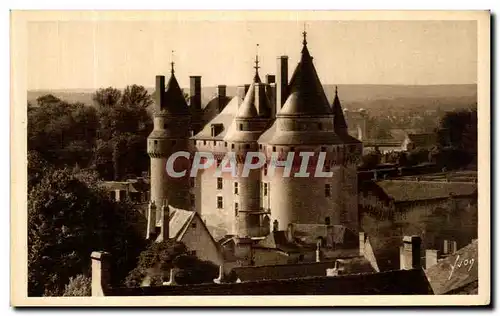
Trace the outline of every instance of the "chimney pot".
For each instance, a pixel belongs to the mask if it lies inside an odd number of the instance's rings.
[[[155,92],[155,110],[160,112],[164,105],[164,101],[165,83],[165,76],[161,75],[157,75],[156,77]]]
[[[364,256],[365,252],[365,233],[363,232],[359,232],[359,252],[360,256]]]
[[[420,258],[420,254],[421,238],[418,236],[403,236],[403,245],[400,249],[400,269],[405,270],[417,269],[421,267]]]
[[[225,85],[218,85],[217,89],[218,93],[218,96],[221,98],[225,98],[226,96],[226,90],[227,86]]]
[[[91,285],[91,290],[92,296],[105,296],[106,289],[109,289],[110,280],[109,261],[109,253],[102,251],[95,251],[91,253],[91,271],[92,276]]]

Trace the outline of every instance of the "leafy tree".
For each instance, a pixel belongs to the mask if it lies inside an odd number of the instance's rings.
[[[362,156],[361,163],[361,168],[372,169],[376,167],[381,161],[381,154],[378,150],[376,151],[370,152]]]
[[[103,250],[113,253],[114,259],[112,263],[113,277],[112,282],[116,284],[121,282],[130,270],[134,267],[136,258],[143,246],[143,234],[145,227],[145,219],[129,204],[115,202],[101,189],[95,176],[89,173],[76,174],[67,168],[47,173],[29,193],[28,202],[28,290],[29,296],[54,295],[61,296],[71,278],[80,274],[89,275],[90,255],[93,250]]]
[[[62,296],[91,296],[91,278],[89,277],[84,276],[83,274],[80,274],[75,277],[70,277],[69,282],[66,286],[64,292]]]
[[[189,254],[185,245],[174,240],[169,240],[159,243],[153,242],[140,254],[137,267],[131,271],[126,280],[127,287],[135,287],[143,285],[145,281],[151,286],[158,286],[169,280],[170,269],[175,267],[181,270],[175,276],[175,281],[179,284],[193,284],[210,282],[219,275],[217,266],[210,262],[201,260],[194,256]]]
[[[121,101],[120,101],[122,105],[131,107],[140,108],[144,109],[150,106],[153,102],[151,96],[143,86],[139,86],[134,84],[135,85],[127,86],[125,89],[122,96]]]
[[[111,108],[115,106],[119,103],[120,100],[122,95],[121,91],[117,89],[112,87],[107,87],[109,88],[101,88],[97,90],[93,96],[93,101],[97,104],[99,108]]]

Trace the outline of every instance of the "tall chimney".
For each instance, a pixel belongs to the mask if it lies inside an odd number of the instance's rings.
[[[201,76],[190,76],[190,106],[194,109],[201,109]]]
[[[288,56],[281,56],[277,58],[277,64],[276,87],[276,109],[275,113],[277,114],[285,102],[288,96]]]
[[[256,83],[254,84],[255,92],[255,99],[254,97],[255,102],[255,106],[260,116],[262,114],[261,113],[265,112],[265,108],[264,108],[266,105],[264,101],[266,101],[263,99],[267,98],[266,92],[265,89],[265,84],[260,83]]]
[[[417,269],[421,267],[420,257],[420,253],[421,239],[419,236],[403,236],[403,245],[400,249],[400,270],[406,270]]]
[[[270,110],[271,118],[275,118],[276,114],[276,79],[275,75],[271,75],[270,74],[266,75],[266,94],[270,102],[271,109]]]
[[[167,241],[169,238],[169,208],[166,202],[161,208],[162,223],[160,232],[160,236],[159,241]]]
[[[360,256],[364,256],[365,254],[365,233],[363,232],[359,232],[359,254]]]
[[[436,264],[437,264],[438,258],[438,250],[432,249],[428,249],[427,248],[425,257],[426,263],[425,268],[428,269]]]
[[[218,85],[217,90],[218,98],[219,114],[223,109],[223,108],[225,105],[224,99],[226,98],[226,90],[227,86],[225,85]]]
[[[243,85],[237,87],[237,95],[239,99],[238,102],[239,102],[238,107],[240,106],[244,99],[246,94],[245,86]]]
[[[156,206],[154,202],[155,201],[151,201],[148,207],[147,220],[147,226],[146,239],[148,239],[152,238],[155,233],[156,223]]]
[[[91,284],[91,296],[105,296],[106,289],[109,289],[110,282],[109,259],[109,253],[101,251],[95,251],[91,253],[91,273],[92,277]]]
[[[157,75],[156,77],[155,92],[155,98],[154,96],[155,102],[155,111],[161,111],[161,110],[164,105],[164,101],[165,83],[165,76],[161,75]]]
[[[444,240],[443,243],[443,255],[447,255],[449,252],[449,244],[448,240]]]

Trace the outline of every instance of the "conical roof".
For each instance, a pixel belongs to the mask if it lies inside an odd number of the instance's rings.
[[[335,132],[339,135],[343,134],[347,134],[348,130],[348,128],[343,112],[340,101],[338,95],[337,86],[335,89],[335,97],[333,102],[332,109],[334,116],[334,128]]]
[[[189,115],[190,112],[182,90],[179,85],[177,80],[172,69],[171,76],[166,86],[166,89],[164,93],[164,104],[161,105],[162,112],[166,112],[172,115]]]
[[[245,118],[247,119],[254,118],[258,117],[258,112],[256,107],[255,106],[255,85],[256,84],[252,83],[249,88],[242,103],[239,108],[237,113],[236,118]]]
[[[307,47],[307,43],[304,32],[304,38],[301,59],[293,74],[289,84],[289,90],[290,94],[281,110],[278,114],[279,116],[302,115],[331,115],[332,113],[330,106],[314,66],[312,58]]]

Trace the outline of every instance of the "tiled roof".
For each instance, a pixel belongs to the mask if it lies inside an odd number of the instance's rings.
[[[408,139],[413,143],[414,143],[417,148],[420,147],[426,147],[430,146],[435,145],[436,141],[436,134],[432,133],[420,133],[418,134],[408,134]]]
[[[474,282],[478,282],[478,241],[476,240],[470,244],[460,249],[452,255],[450,255],[443,259],[439,260],[437,264],[426,270],[426,274],[435,294],[445,294],[465,287]],[[474,286],[473,286],[466,291],[474,291]],[[475,289],[477,292],[477,283]]]
[[[422,269],[413,270],[399,270],[377,273],[356,274],[344,275],[333,277],[313,277],[275,280],[267,280],[232,283],[168,286],[125,288],[113,288],[106,291],[105,296],[149,296],[202,295],[389,295],[432,294],[432,290]]]
[[[310,244],[315,244],[318,237],[322,237],[326,239],[327,244],[331,244],[340,245],[344,244],[353,246],[357,246],[358,242],[358,235],[351,230],[345,226],[341,225],[310,224],[293,224],[294,237],[298,240],[303,243]]]
[[[337,89],[336,87],[335,93],[335,97],[332,105],[332,109],[334,116],[334,128],[335,132],[339,135],[346,135],[348,134],[347,129],[347,125],[342,108],[338,95]]]
[[[169,205],[169,238],[174,240],[180,241],[195,215],[195,211],[188,211],[181,209],[175,208]],[[156,224],[156,226],[162,226],[161,219]],[[157,237],[160,238],[160,236]]]
[[[389,180],[377,181],[377,185],[382,188],[387,195],[395,200],[395,202],[403,202],[424,200],[442,198],[447,198],[453,195],[457,196],[472,195],[477,192],[477,183],[455,182],[441,182],[419,181]]]
[[[190,111],[188,107],[185,99],[182,90],[179,85],[173,72],[167,84],[166,89],[164,93],[164,104],[161,105],[161,111],[168,113],[172,115],[189,115]]]
[[[226,105],[222,112],[215,116],[212,120],[207,123],[199,133],[192,137],[192,139],[211,139],[222,140],[225,136],[230,128],[235,128],[234,123],[234,118],[238,110],[238,105],[242,100],[237,96],[232,98],[230,102]],[[211,126],[214,124],[222,124],[223,127],[220,133],[214,137],[212,137]]]
[[[290,80],[289,87],[290,93],[285,103],[279,112],[277,116],[310,115],[332,115],[332,110],[329,104],[313,63],[313,61],[308,49],[305,41],[304,41],[301,55],[301,59],[294,72]]]
[[[219,97],[217,96],[211,100],[207,103],[203,109],[203,122],[207,122],[213,119],[220,113],[219,110],[221,108],[224,110],[228,105],[229,102],[235,98],[229,97]]]
[[[296,278],[309,277],[315,277],[326,276],[326,270],[331,269],[335,267],[335,261],[326,261],[322,262],[316,262],[278,265],[256,266],[238,267],[231,269],[234,271],[236,278],[240,279],[243,282],[248,281],[271,280]],[[370,263],[361,257],[343,259],[344,272],[349,274],[366,273],[373,272]]]

